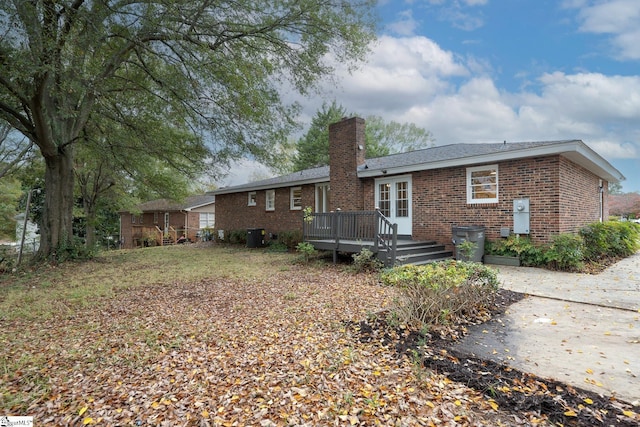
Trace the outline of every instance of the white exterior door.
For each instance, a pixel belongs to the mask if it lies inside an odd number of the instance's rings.
[[[398,223],[398,235],[412,235],[412,184],[411,175],[390,178],[376,179],[375,183],[376,187],[376,205],[385,216],[393,223]]]

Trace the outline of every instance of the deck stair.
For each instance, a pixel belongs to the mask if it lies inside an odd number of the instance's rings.
[[[416,241],[412,240],[398,239],[396,253],[396,265],[407,265],[405,264],[419,265],[443,260],[452,259],[453,255],[452,251],[445,249],[445,244],[440,244],[434,241]],[[380,259],[384,260],[386,256],[385,250],[381,250],[378,255]]]

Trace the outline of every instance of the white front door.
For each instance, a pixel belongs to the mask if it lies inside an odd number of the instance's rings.
[[[398,235],[412,235],[412,184],[411,175],[398,176],[400,177],[376,179],[375,183],[376,187],[376,205],[380,210],[392,223],[398,223]]]

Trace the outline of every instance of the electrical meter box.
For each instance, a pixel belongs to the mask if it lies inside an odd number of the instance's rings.
[[[529,198],[522,198],[520,199],[514,199],[513,204],[513,234],[530,234],[530,221]]]

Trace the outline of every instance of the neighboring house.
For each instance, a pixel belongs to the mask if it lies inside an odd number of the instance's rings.
[[[487,240],[497,239],[509,233],[529,235],[534,242],[548,242],[553,235],[575,231],[584,224],[608,218],[608,183],[623,180],[625,176],[580,140],[462,144],[447,145],[365,160],[364,120],[355,116],[329,126],[330,152],[330,165],[261,181],[216,190],[217,230],[234,230],[263,227],[267,234],[303,228],[303,208],[310,206],[314,212],[349,211],[372,211],[377,208],[393,223],[397,224],[398,235],[418,240],[433,240],[452,250],[452,226],[478,225],[485,227]]]
[[[187,197],[182,203],[178,203],[163,199],[146,202],[138,206],[136,210],[140,214],[127,211],[120,212],[120,236],[121,248],[128,249],[144,246],[174,244],[183,236],[189,241],[195,241],[200,238],[204,229],[211,230],[215,225],[215,196],[211,193]]]
[[[11,246],[16,246],[16,250],[19,250],[23,236],[23,229],[24,231],[24,244],[23,253],[31,252],[35,253],[39,248],[40,240],[39,229],[38,225],[30,220],[26,220],[26,230],[25,227],[25,213],[20,213],[14,217],[16,224],[16,242],[12,242]]]

